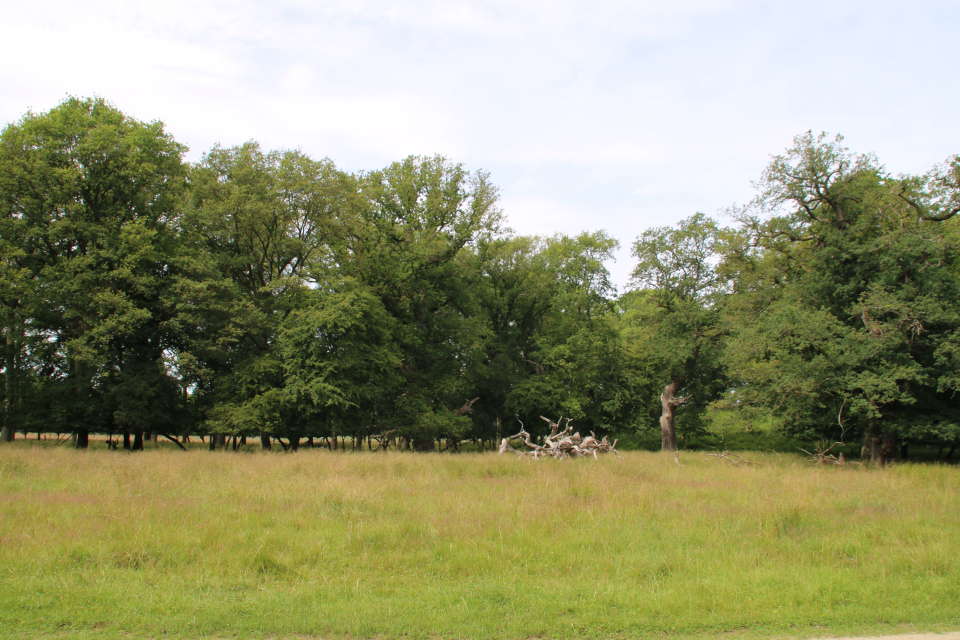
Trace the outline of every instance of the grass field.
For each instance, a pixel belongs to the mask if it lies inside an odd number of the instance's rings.
[[[594,460],[535,461],[491,454],[367,454],[303,450],[294,454],[157,450],[134,453],[46,448],[21,442],[0,449],[0,637],[105,638],[497,638],[790,637],[960,629],[960,468],[937,465],[901,465],[886,469],[811,467],[800,457],[747,455],[763,464],[735,467],[697,453],[682,454],[678,466],[670,455],[635,452]]]

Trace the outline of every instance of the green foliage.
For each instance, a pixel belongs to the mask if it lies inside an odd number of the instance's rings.
[[[277,342],[277,350],[282,360],[284,372],[284,391],[292,403],[320,418],[334,418],[344,422],[351,420],[369,421],[377,416],[369,409],[387,404],[398,382],[398,371],[401,360],[397,346],[392,340],[392,320],[382,307],[381,301],[368,290],[353,282],[345,282],[336,288],[312,290],[304,307],[294,311],[284,320]]]
[[[730,307],[736,332],[725,361],[738,382],[730,401],[735,407],[769,406],[788,432],[851,439],[863,434],[897,434],[912,441],[960,439],[959,405],[953,393],[953,351],[960,320],[960,283],[956,276],[956,246],[944,232],[944,223],[958,211],[949,204],[958,198],[957,160],[922,177],[887,176],[871,156],[854,156],[836,139],[799,135],[788,154],[774,158],[759,184],[759,195],[749,206],[735,212],[751,231],[759,251],[751,256],[730,256],[739,263],[740,282]]]
[[[725,389],[726,383],[719,361],[725,330],[721,322],[721,311],[728,283],[716,265],[724,237],[732,232],[718,228],[714,221],[699,213],[675,226],[646,230],[634,244],[633,253],[638,262],[633,274],[633,283],[642,288],[621,298],[621,335],[628,353],[630,377],[638,391],[642,390],[647,399],[638,405],[634,425],[643,430],[656,424],[652,417],[661,413],[660,425],[664,449],[676,448],[675,426],[680,426],[682,435],[691,435],[703,429],[702,415],[707,405]]]
[[[70,98],[46,114],[29,113],[20,121],[5,128],[0,139],[0,195],[4,228],[4,303],[7,332],[17,337],[6,369],[26,387],[36,371],[27,373],[16,361],[39,357],[45,392],[53,382],[70,393],[57,393],[71,420],[48,426],[61,430],[163,427],[170,408],[177,403],[175,389],[164,367],[164,352],[175,338],[166,329],[172,312],[161,301],[172,280],[172,257],[176,252],[175,226],[186,182],[181,156],[185,149],[164,132],[162,123],[142,123],[127,117],[103,100]]]
[[[659,423],[665,449],[709,430],[708,406],[737,412],[747,424],[773,420],[784,432],[810,438],[893,437],[912,442],[960,441],[960,260],[960,158],[954,157],[921,176],[889,176],[871,155],[854,156],[836,140],[805,133],[786,154],[772,158],[751,204],[731,211],[741,227],[729,229],[698,213],[672,227],[648,228],[633,243],[635,289],[618,297],[605,266],[619,243],[601,230],[572,236],[518,237],[506,231],[491,177],[440,157],[408,157],[379,170],[350,174],[300,151],[264,151],[255,141],[231,148],[216,146],[191,167],[161,123],[137,122],[101,99],[70,98],[45,114],[29,113],[0,133],[0,313],[5,441],[19,431],[194,433],[285,438],[295,447],[301,437],[366,436],[391,431],[422,450],[473,439],[479,448],[513,431],[519,418],[536,437],[546,426],[539,416],[573,418],[580,432],[647,434]]]

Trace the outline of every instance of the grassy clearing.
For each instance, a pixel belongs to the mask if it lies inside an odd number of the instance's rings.
[[[727,466],[698,454],[683,455],[678,467],[671,456],[638,452],[598,460],[532,461],[493,455],[351,454],[309,450],[290,455],[162,451],[126,453],[8,445],[0,450],[0,632],[25,637],[229,637],[592,638],[674,636],[797,636],[960,628],[960,471],[956,467],[907,465],[886,469],[809,467],[800,458],[772,456],[749,468]]]

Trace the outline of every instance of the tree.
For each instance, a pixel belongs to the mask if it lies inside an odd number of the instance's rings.
[[[444,416],[467,399],[466,374],[481,355],[471,337],[476,328],[469,320],[474,301],[468,288],[459,255],[481,238],[499,234],[501,214],[496,205],[498,194],[485,172],[472,173],[442,157],[429,157],[411,157],[360,177],[358,204],[339,220],[338,238],[330,244],[341,273],[358,281],[379,297],[384,308],[394,320],[393,338],[402,353],[401,379],[394,391],[393,427],[400,428],[419,450],[432,450],[444,419],[420,419],[416,416]]]
[[[679,408],[686,406],[701,411],[724,387],[717,360],[721,344],[720,302],[726,290],[726,282],[716,269],[722,232],[713,220],[698,213],[674,227],[661,227],[646,230],[633,245],[633,255],[639,260],[633,272],[633,283],[641,288],[639,292],[624,299],[624,330],[629,349],[638,369],[653,369],[662,386],[660,395],[662,451],[677,451],[676,415]]]
[[[236,147],[211,149],[191,173],[191,204],[184,221],[184,233],[209,253],[213,268],[225,281],[219,285],[216,325],[224,330],[217,345],[195,339],[178,354],[178,368],[193,372],[196,391],[193,400],[208,427],[223,434],[259,434],[264,448],[270,448],[270,435],[284,435],[289,398],[284,392],[284,365],[275,345],[284,320],[313,296],[308,287],[318,282],[331,264],[329,243],[333,228],[357,190],[352,178],[339,171],[330,160],[314,160],[299,151],[263,151],[252,142]],[[202,323],[210,317],[202,314],[193,321]]]
[[[475,419],[484,423],[486,429],[477,437],[494,438],[499,427],[519,417],[533,432],[543,431],[539,417],[543,413],[576,418],[581,429],[600,429],[610,426],[605,414],[606,395],[610,390],[610,371],[616,367],[613,307],[610,297],[614,290],[603,262],[611,257],[617,242],[602,231],[574,236],[496,238],[481,242],[470,258],[470,290],[474,292],[482,327],[480,335],[485,356],[467,374],[483,401]]]
[[[164,365],[166,311],[160,303],[161,293],[171,279],[167,257],[175,240],[172,230],[185,184],[184,147],[173,140],[158,122],[146,123],[131,119],[103,100],[70,98],[45,114],[30,113],[5,129],[0,137],[0,194],[6,243],[3,272],[8,344],[8,372],[16,370],[17,355],[28,360],[44,354],[43,377],[70,393],[60,394],[60,410],[69,415],[70,425],[57,425],[75,432],[76,447],[86,447],[88,430],[155,426],[158,416],[170,415],[157,409],[166,400],[169,377]],[[155,403],[129,393],[133,388],[155,392]],[[23,351],[32,339],[35,352]]]
[[[282,324],[276,343],[284,374],[283,394],[302,423],[324,421],[338,423],[342,428],[366,422],[375,417],[376,408],[393,399],[385,396],[393,391],[401,362],[398,347],[392,340],[392,320],[384,310],[379,299],[366,288],[353,281],[347,281],[312,290],[301,307],[290,313]]]
[[[758,252],[740,260],[736,330],[725,358],[738,383],[730,400],[740,406],[765,406],[774,412],[785,429],[794,433],[844,439],[863,433],[875,459],[890,459],[897,437],[916,441],[960,439],[960,406],[955,395],[955,338],[960,322],[956,301],[960,296],[955,249],[945,227],[959,212],[960,162],[955,158],[924,176],[891,177],[871,155],[854,155],[842,145],[842,139],[808,133],[797,137],[792,148],[772,160],[758,184],[759,195],[747,206],[734,212],[753,236]]]

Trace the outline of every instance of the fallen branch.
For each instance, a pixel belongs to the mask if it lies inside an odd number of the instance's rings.
[[[710,454],[709,453],[704,456],[715,457],[724,460],[736,466],[740,466],[742,464],[762,464],[762,463],[745,459],[727,450],[720,453]]]
[[[390,441],[391,437],[396,433],[399,432],[399,428],[395,428],[386,431],[380,434],[372,434],[368,436],[371,442],[377,442],[377,447],[374,451],[384,450],[385,451],[389,449]]]
[[[186,450],[185,446],[177,439],[167,434],[163,433],[164,434],[158,434],[161,435],[172,442],[173,442],[178,445],[178,447],[182,450]]]
[[[842,445],[844,442],[835,442],[827,448],[825,441],[819,441],[816,446],[815,452],[810,452],[800,448],[798,449],[807,454],[810,458],[809,462],[819,465],[825,465],[844,466],[848,464],[845,459],[843,452],[840,452],[838,456],[830,453],[836,445]]]

